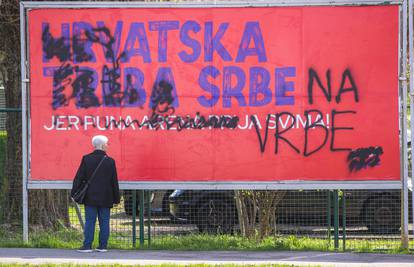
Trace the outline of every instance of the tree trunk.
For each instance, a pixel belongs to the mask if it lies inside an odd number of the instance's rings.
[[[5,87],[6,105],[10,108],[16,108],[21,107],[20,64],[20,47],[19,4],[19,0],[3,0],[0,5],[0,70],[3,72],[1,76]],[[5,176],[0,193],[4,196],[3,201],[0,205],[3,209],[5,222],[20,224],[22,220],[22,127],[21,114],[17,112],[9,112],[7,115],[6,126],[7,136]],[[29,217],[30,223],[39,225],[45,227],[56,226],[64,224],[67,225],[69,221],[68,216],[68,197],[66,192],[62,190],[38,190],[29,192]]]
[[[51,228],[68,227],[70,224],[68,213],[68,194],[66,190],[31,190],[29,196],[29,217],[31,225],[41,226],[44,228],[50,229]]]
[[[236,199],[236,206],[238,210],[238,215],[241,234],[246,237],[251,238],[256,238],[259,240],[276,232],[276,227],[277,209],[278,205],[285,195],[287,191],[248,191],[244,190],[242,191],[236,191],[235,197]]]

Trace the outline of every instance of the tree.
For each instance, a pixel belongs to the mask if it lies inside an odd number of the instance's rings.
[[[6,102],[7,107],[12,108],[16,108],[21,106],[20,65],[20,35],[19,12],[19,0],[2,0],[0,6],[0,68],[1,76],[5,88]],[[22,127],[21,114],[17,112],[8,112],[6,122],[7,139],[6,152],[6,161],[4,173],[4,181],[0,185],[0,195],[4,197],[0,199],[0,208],[5,212],[3,220],[12,224],[21,222],[22,200]],[[68,208],[68,196],[66,191],[62,190],[31,190],[29,196],[29,220],[31,224],[39,225],[43,227],[52,227],[64,224],[69,225]]]
[[[236,203],[240,225],[241,235],[251,238],[257,238],[260,240],[276,232],[276,227],[277,209],[278,205],[285,195],[287,191],[274,191],[260,190],[256,191],[244,190],[235,192]]]

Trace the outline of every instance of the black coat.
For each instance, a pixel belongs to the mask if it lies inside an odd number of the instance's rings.
[[[118,183],[116,165],[114,160],[107,156],[103,161],[96,173],[90,184],[85,197],[84,204],[89,206],[104,207],[112,208],[113,204],[118,204],[120,201],[119,187]],[[101,160],[106,154],[103,150],[96,150],[91,153],[83,156],[82,160],[75,177],[71,193],[71,196],[80,185],[90,178]]]

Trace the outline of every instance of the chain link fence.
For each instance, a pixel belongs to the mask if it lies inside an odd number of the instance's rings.
[[[368,251],[397,250],[400,246],[400,223],[401,219],[399,190],[343,190],[338,193],[337,206],[335,210],[335,192],[327,190],[288,190],[276,209],[276,219],[273,232],[269,237],[275,241],[274,248],[280,248],[278,242],[287,242],[293,238],[297,242],[309,242],[308,249],[315,249]],[[227,235],[235,237],[240,236],[239,220],[233,191],[187,190],[176,190],[172,192],[168,190],[145,191],[144,206],[144,211],[141,215],[141,190],[135,191],[136,199],[132,196],[134,191],[123,191],[122,202],[111,210],[111,233],[110,246],[124,248],[140,247],[140,243],[147,247],[163,247],[163,243],[168,244],[173,239],[178,243],[183,239],[196,235],[216,237],[219,241],[222,235]],[[83,207],[72,203],[61,212],[68,212],[69,220],[67,236],[62,236],[63,240],[73,240],[79,244],[82,240]],[[413,248],[413,227],[410,223],[410,247]],[[39,233],[34,224],[30,226],[31,236]],[[40,190],[42,194],[48,194],[48,190]],[[260,224],[260,218],[256,218],[256,224]],[[412,213],[409,220],[412,221]]]
[[[6,156],[8,149],[16,149],[8,138],[8,134],[6,130],[6,120],[8,116],[12,122],[16,117],[21,117],[20,113],[12,112],[8,113],[4,112],[0,112],[0,234],[5,240],[9,239],[11,240],[16,238],[16,236],[22,237],[22,211],[21,207],[22,199],[22,178],[21,173],[22,163]],[[4,90],[0,89],[0,108],[4,108],[4,94]],[[15,162],[12,164],[9,162]]]

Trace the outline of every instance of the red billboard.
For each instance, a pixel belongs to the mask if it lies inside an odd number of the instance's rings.
[[[398,6],[297,7],[143,8],[33,9],[28,11],[28,28],[30,79],[30,180],[72,180],[83,154],[92,152],[91,137],[98,134],[106,135],[110,141],[109,155],[116,160],[120,181],[191,181],[234,182],[295,180],[328,181],[398,180],[400,164],[398,113],[398,53],[399,13]]]

